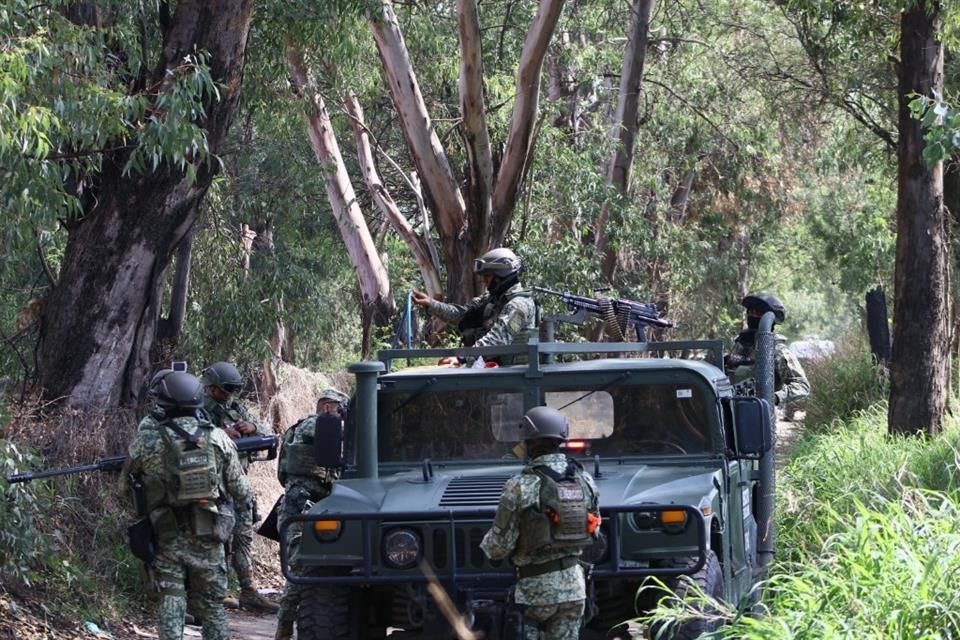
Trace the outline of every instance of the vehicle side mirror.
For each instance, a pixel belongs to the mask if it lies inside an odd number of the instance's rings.
[[[751,459],[758,459],[771,449],[772,437],[769,403],[765,400],[754,397],[736,397],[732,399],[735,427],[735,447],[737,454],[741,457]]]
[[[344,422],[340,416],[325,414],[316,417],[314,432],[314,460],[318,466],[326,468],[342,468],[344,464]]]

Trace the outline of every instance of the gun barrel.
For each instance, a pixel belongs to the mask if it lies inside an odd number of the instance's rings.
[[[32,480],[73,474],[94,471],[99,469],[99,463],[66,468],[17,474],[6,476],[6,483],[11,484],[32,481]]]

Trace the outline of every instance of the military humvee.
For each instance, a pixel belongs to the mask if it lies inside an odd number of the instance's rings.
[[[594,476],[599,487],[603,535],[583,555],[593,566],[584,638],[627,637],[624,623],[654,603],[637,590],[653,575],[682,590],[687,574],[712,596],[734,604],[745,601],[773,552],[772,347],[771,314],[767,314],[758,337],[758,398],[736,397],[722,366],[721,342],[619,343],[569,344],[542,342],[496,348],[380,352],[381,361],[355,363],[356,388],[342,442],[318,446],[318,464],[342,463],[345,471],[330,496],[280,528],[281,538],[294,520],[304,524],[299,560],[308,570],[292,573],[282,544],[282,564],[285,577],[304,586],[297,627],[300,640],[384,638],[388,629],[402,629],[401,637],[455,638],[437,600],[430,595],[426,573],[434,573],[466,621],[489,638],[515,638],[524,622],[508,596],[515,574],[509,563],[488,561],[478,546],[490,525],[504,482],[521,470],[516,429],[526,409],[544,404],[561,410],[571,422],[567,451]],[[527,363],[488,368],[412,367],[394,371],[396,360],[451,355],[522,360]],[[692,620],[669,637],[695,637],[711,627],[709,622]],[[662,357],[667,354],[691,354],[688,358]]]

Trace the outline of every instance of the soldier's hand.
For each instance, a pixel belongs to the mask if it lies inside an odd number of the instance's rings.
[[[240,438],[241,434],[235,426],[231,425],[232,426],[225,427],[224,430],[230,438],[235,440]]]
[[[425,307],[429,307],[434,300],[431,296],[426,293],[420,291],[414,290],[413,293],[413,302],[419,306]]]
[[[459,366],[461,361],[455,356],[448,356],[442,358],[438,361],[438,365],[442,365]]]
[[[235,429],[242,435],[250,435],[256,432],[256,426],[250,422],[245,420],[238,420],[234,425]]]

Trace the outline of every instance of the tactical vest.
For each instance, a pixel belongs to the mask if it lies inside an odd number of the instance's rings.
[[[148,493],[150,516],[158,536],[163,537],[175,534],[177,530],[185,529],[196,535],[214,535],[218,512],[217,502],[220,495],[219,486],[220,482],[214,450],[209,441],[213,426],[201,424],[195,434],[190,434],[180,428],[172,421],[164,421],[157,427],[164,442],[163,461],[164,473],[159,487],[155,486]]]
[[[577,462],[569,459],[567,468],[563,474],[558,474],[546,465],[525,468],[522,473],[537,475],[540,479],[539,504],[526,510],[521,516],[520,531],[516,553],[535,554],[550,551],[569,551],[574,553],[591,544],[593,540],[588,530],[588,515],[595,506],[595,497],[591,488],[584,479],[582,469]]]
[[[283,470],[286,474],[318,478],[327,477],[326,469],[316,464],[314,454],[314,434],[312,429],[307,429],[302,425],[312,418],[308,418],[299,422],[291,428],[295,432],[290,439],[283,446]]]
[[[467,312],[457,325],[461,334],[461,338],[465,346],[472,346],[492,328],[508,302],[516,298],[534,298],[530,290],[518,289],[511,292],[507,292],[495,298],[491,297],[481,306]],[[534,299],[534,312],[531,324],[525,327],[525,335],[518,338],[517,343],[525,343],[529,338],[532,332],[536,330],[539,322],[539,309]]]

